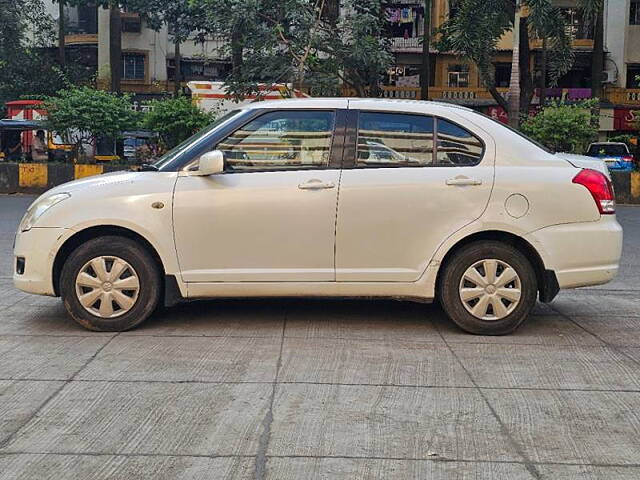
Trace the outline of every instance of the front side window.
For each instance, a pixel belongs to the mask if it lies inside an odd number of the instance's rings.
[[[335,115],[334,111],[315,111],[296,110],[292,111],[280,111],[266,113],[251,121],[218,144],[216,148],[225,154],[225,170],[233,172],[260,170],[290,170],[328,167],[329,162]]]
[[[425,115],[404,114],[373,112],[361,112],[359,116],[357,147],[357,167],[444,166],[471,166],[480,163],[483,153],[483,143],[474,135],[465,129],[449,121]],[[437,140],[434,146],[434,136]]]

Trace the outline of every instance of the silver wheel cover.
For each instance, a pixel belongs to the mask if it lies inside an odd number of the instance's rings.
[[[95,316],[106,319],[118,317],[125,314],[133,308],[138,298],[140,289],[139,277],[131,265],[119,257],[111,256],[99,256],[87,262],[80,270],[75,281],[75,288],[77,297],[81,305],[90,313]]]
[[[517,273],[510,265],[503,261],[495,259],[483,259],[473,264],[464,272],[459,285],[459,296],[466,310],[476,318],[487,321],[495,321],[504,319],[515,309],[520,302],[521,296],[521,280]]]

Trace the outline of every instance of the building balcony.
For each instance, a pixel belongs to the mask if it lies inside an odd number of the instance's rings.
[[[412,37],[406,38],[400,37],[398,38],[392,38],[391,40],[390,51],[396,53],[422,53],[422,43],[420,37]]]
[[[98,45],[98,33],[76,33],[72,34],[65,35],[65,45]]]
[[[573,48],[577,50],[593,50],[594,43],[593,39],[587,38],[574,38],[572,42]],[[534,39],[530,41],[530,48],[534,50],[542,50],[542,39]]]
[[[437,87],[429,86],[429,100],[443,100],[457,102],[493,101],[493,98],[489,91],[483,88],[471,87]],[[401,87],[386,86],[382,87],[383,97],[388,98],[417,99],[421,99],[420,88],[410,87]],[[509,90],[506,88],[499,88],[498,90],[501,94],[505,94]]]
[[[457,103],[481,105],[487,105],[495,103],[493,98],[489,91],[483,88],[475,87],[439,87],[429,86],[429,100],[440,101],[448,101],[453,103]],[[414,87],[381,86],[381,96],[385,98],[421,100],[421,89]],[[356,91],[346,88],[342,92],[344,96],[356,96]],[[509,88],[498,88],[498,91],[504,96]]]

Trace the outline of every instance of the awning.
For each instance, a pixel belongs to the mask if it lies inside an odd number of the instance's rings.
[[[25,120],[0,119],[0,130],[13,130],[24,131],[35,130],[44,128],[42,123],[35,121]]]

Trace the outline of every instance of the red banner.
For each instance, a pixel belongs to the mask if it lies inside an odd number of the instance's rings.
[[[614,130],[619,131],[638,130],[638,126],[634,123],[640,120],[640,114],[638,110],[634,111],[633,109],[616,108],[614,111]]]
[[[508,116],[506,111],[500,106],[491,106],[487,108],[487,115],[496,120],[504,124],[508,124]],[[528,113],[529,116],[535,116],[539,111],[539,106],[530,105]]]

